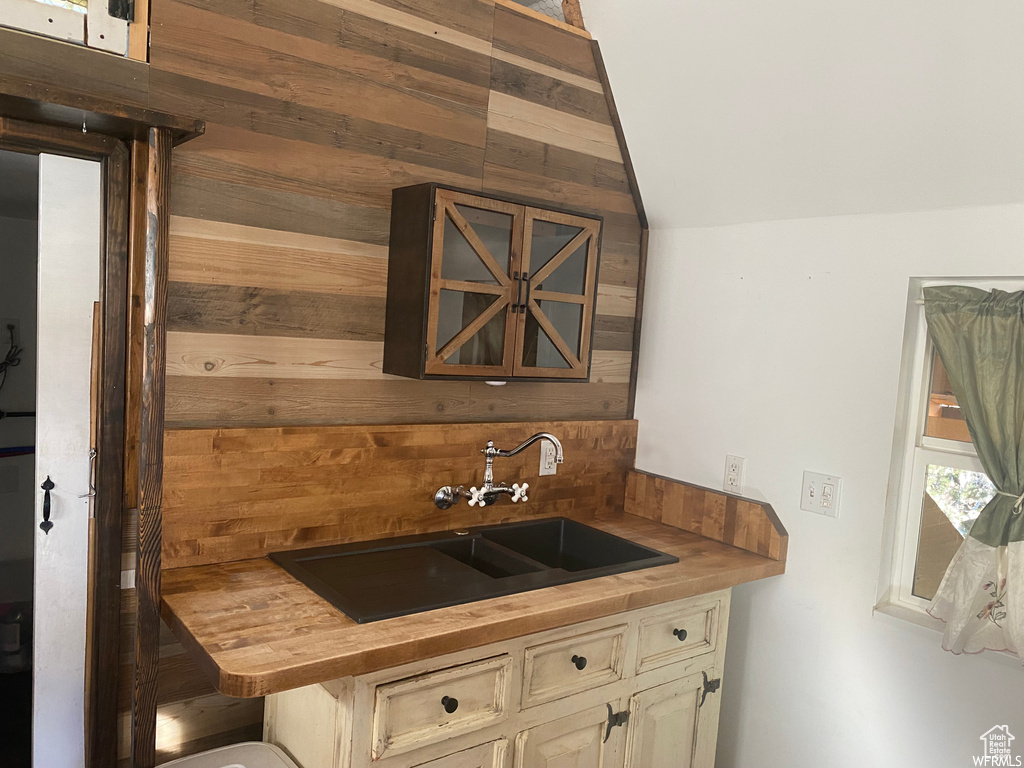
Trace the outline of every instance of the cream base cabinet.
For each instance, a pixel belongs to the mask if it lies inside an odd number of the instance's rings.
[[[716,746],[718,717],[720,701],[718,696],[705,695],[706,672],[660,685],[634,695],[630,702],[630,721],[626,750],[626,768],[700,768],[713,766]]]
[[[301,768],[713,768],[719,716],[721,679],[731,594],[728,590],[628,612],[362,675],[341,679],[267,696],[263,737],[288,752]]]
[[[623,765],[619,738],[606,740],[608,712],[604,707],[598,706],[557,720],[541,724],[520,732],[516,738],[513,768],[618,768]]]

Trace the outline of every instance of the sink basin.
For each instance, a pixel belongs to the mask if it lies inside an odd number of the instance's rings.
[[[483,538],[526,557],[548,568],[576,572],[620,566],[649,559],[654,551],[627,540],[562,517],[540,521],[511,524],[482,530]]]
[[[477,528],[467,532],[446,532],[273,553],[271,559],[360,624],[368,622],[675,562],[679,559],[563,517]]]
[[[496,546],[480,536],[472,536],[450,541],[434,543],[430,547],[455,559],[492,578],[503,578],[540,571],[541,567],[520,557],[500,546]]]

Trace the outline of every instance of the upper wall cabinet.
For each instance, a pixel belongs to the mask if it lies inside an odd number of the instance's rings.
[[[589,372],[602,220],[487,197],[430,184],[393,190],[383,372],[416,378],[451,378],[587,380]]]

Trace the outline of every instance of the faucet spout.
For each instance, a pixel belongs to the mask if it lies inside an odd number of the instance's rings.
[[[563,450],[559,439],[550,433],[546,432],[540,432],[532,436],[515,448],[508,450],[494,449],[494,456],[511,457],[516,455],[531,445],[539,440],[545,439],[550,441],[554,445],[556,453],[556,463],[563,463]]]
[[[448,509],[461,498],[468,499],[470,506],[478,504],[482,507],[495,503],[502,494],[508,494],[513,502],[526,501],[528,497],[526,491],[530,488],[528,483],[513,483],[511,487],[503,483],[494,485],[493,466],[495,457],[511,457],[518,454],[537,441],[547,439],[555,446],[555,463],[563,463],[563,448],[558,438],[548,432],[540,432],[532,436],[516,447],[510,450],[503,450],[495,447],[493,441],[488,441],[486,447],[480,451],[485,455],[484,483],[481,488],[472,487],[467,490],[461,485],[455,488],[444,486],[435,493],[434,502],[439,509]]]

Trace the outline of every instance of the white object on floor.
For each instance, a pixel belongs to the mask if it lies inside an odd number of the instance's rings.
[[[280,749],[274,745],[262,742],[244,742],[207,751],[162,764],[161,768],[301,768]]]

